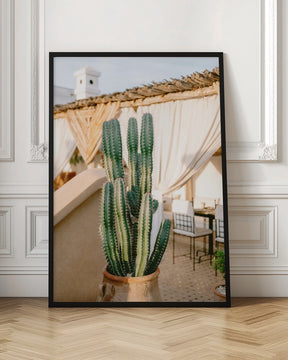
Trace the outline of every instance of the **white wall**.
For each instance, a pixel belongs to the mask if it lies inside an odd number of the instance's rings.
[[[11,112],[5,114],[1,113],[0,121],[1,127],[0,133],[11,141],[5,143],[6,152],[12,155],[8,157],[0,154],[0,291],[0,296],[37,296],[47,294],[48,215],[48,170],[44,143],[45,139],[44,119],[41,113],[43,101],[38,102],[38,93],[34,92],[32,80],[35,76],[34,69],[35,63],[31,61],[35,48],[35,40],[32,36],[30,1],[14,0],[1,0],[1,14],[3,18],[0,45],[1,61],[5,60],[2,77],[7,80],[6,85],[3,81],[0,93],[1,105],[11,106]],[[13,87],[7,100],[7,88],[8,84]],[[10,130],[12,134],[11,139],[9,134]]]
[[[96,1],[92,0],[46,0],[45,9],[34,7],[35,14],[40,14],[40,22],[32,21],[32,30],[40,28],[39,49],[32,44],[37,44],[31,32],[31,16],[30,1],[15,0],[15,23],[6,24],[5,33],[9,42],[15,31],[15,71],[9,72],[9,64],[13,53],[5,52],[7,71],[7,76],[15,77],[15,93],[8,99],[15,111],[15,129],[13,129],[13,111],[8,117],[1,115],[1,125],[5,131],[7,141],[0,155],[0,220],[7,225],[0,238],[0,286],[2,295],[47,295],[47,256],[43,247],[47,241],[47,226],[44,219],[47,214],[47,163],[35,161],[46,157],[47,123],[42,116],[45,108],[47,118],[48,51],[223,51],[225,55],[226,118],[229,162],[228,167],[232,292],[234,296],[287,296],[288,250],[286,219],[288,210],[288,177],[287,120],[288,116],[287,89],[288,78],[287,29],[288,3],[284,0],[278,0],[278,43],[273,30],[276,17],[270,12],[265,14],[264,9],[275,4],[277,0],[157,0],[121,0]],[[278,161],[258,161],[276,157],[276,97],[274,73],[276,50],[278,44]],[[45,96],[40,72],[39,82],[33,70],[33,59],[39,60],[40,68],[45,68]],[[40,84],[35,93],[31,87],[33,81]],[[42,244],[40,255],[37,249],[37,243]],[[2,90],[1,99],[7,100]],[[14,1],[1,0],[1,4]],[[10,133],[14,134],[14,145],[11,138]],[[35,145],[38,137],[41,145]],[[30,152],[28,146],[34,144]]]

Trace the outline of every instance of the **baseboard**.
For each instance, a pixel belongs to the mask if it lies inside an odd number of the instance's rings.
[[[231,285],[232,297],[288,297],[287,275],[231,275]],[[18,275],[0,275],[0,297],[48,297],[48,276],[40,274],[38,275]]]
[[[231,289],[232,297],[288,297],[287,274],[281,275],[268,275],[231,275]]]
[[[22,275],[17,274],[13,275],[0,275],[0,297],[48,297],[48,276],[43,274],[31,275]]]

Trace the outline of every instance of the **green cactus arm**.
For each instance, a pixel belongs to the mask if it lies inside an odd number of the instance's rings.
[[[104,164],[107,178],[110,182],[113,181],[119,177],[124,177],[124,172],[122,160],[122,142],[121,138],[120,125],[118,119],[114,119],[104,122],[103,125],[102,138],[103,148]]]
[[[159,202],[157,200],[153,199],[152,207],[153,211],[153,215],[157,210],[159,205]]]
[[[131,214],[134,216],[132,217],[138,218],[139,214],[139,208],[138,204],[137,197],[134,191],[128,191],[127,194],[127,200]]]
[[[100,233],[102,244],[102,246],[107,263],[110,270],[110,272],[114,274],[113,265],[112,259],[110,254],[111,250],[110,246],[110,242],[108,242],[106,237],[105,236],[102,224],[100,226]]]
[[[135,118],[130,118],[128,124],[127,138],[128,160],[129,175],[128,180],[128,187],[130,191],[134,187],[137,193],[139,186],[138,170],[139,172],[138,153],[138,129],[137,122]]]
[[[141,194],[140,190],[141,174],[141,153],[138,153],[138,167],[137,174],[138,190],[138,200],[139,204],[141,204]],[[140,209],[140,205],[139,206]]]
[[[109,145],[110,149],[113,168],[113,180],[116,180],[118,178],[124,178],[124,170],[122,160],[122,142],[121,137],[120,124],[118,120],[116,119],[112,119],[111,121],[110,119],[111,127],[111,132]]]
[[[117,239],[115,235],[114,228],[114,217],[113,200],[114,196],[113,187],[112,183],[108,182],[103,186],[102,197],[102,207],[101,209],[102,215],[100,231],[101,232],[102,244],[105,256],[109,267],[115,275],[122,276],[126,276],[125,272],[122,267],[121,263],[120,258]]]
[[[113,170],[111,156],[109,151],[110,133],[110,122],[106,120],[103,124],[102,129],[102,148],[104,161],[104,165],[107,178],[109,182],[113,182]]]
[[[119,241],[121,251],[121,255],[122,263],[124,268],[127,273],[131,273],[132,271],[131,265],[132,259],[131,235],[131,231],[128,216],[128,210],[127,206],[125,186],[123,178],[118,178],[113,182],[114,190],[114,211],[116,222],[116,229]]]
[[[140,187],[141,197],[146,193],[151,193],[152,185],[152,181],[153,161],[152,157],[154,136],[153,133],[153,123],[152,114],[147,113],[142,116],[141,133],[140,137],[141,159],[141,172]]]
[[[138,153],[138,182],[140,186],[141,172],[141,153]]]
[[[137,244],[138,226],[138,222],[133,222],[135,223],[131,223],[132,241],[131,243],[132,247],[132,263],[131,261],[133,272],[135,268],[135,267],[137,252]]]
[[[157,237],[153,252],[152,251],[151,257],[150,257],[145,270],[145,275],[148,275],[154,272],[155,272],[161,261],[165,251],[166,250],[169,238],[171,225],[171,221],[167,219],[166,219],[162,221]]]
[[[153,133],[153,119],[151,114],[149,113],[145,113],[142,117],[141,129],[140,140],[141,154],[152,153],[153,147],[153,139],[154,141]]]
[[[152,199],[151,194],[145,194],[142,199],[139,216],[138,228],[137,247],[137,251],[135,269],[134,276],[143,276],[147,263],[150,251],[150,238],[152,223]]]
[[[131,265],[133,270],[135,266],[136,255],[137,251],[137,244],[138,224],[139,208],[138,201],[137,197],[134,191],[128,191],[127,194],[127,202],[130,210],[130,214],[129,218],[131,233],[132,258]]]
[[[112,240],[111,242],[111,237],[109,240],[109,235],[108,235],[104,233],[102,225],[100,225],[100,232],[102,244],[103,251],[107,262],[107,270],[112,274],[120,276],[124,276],[125,274],[123,270],[122,271],[122,266],[120,260],[120,256],[118,259],[118,263],[114,255],[113,250],[111,246]],[[119,257],[119,252],[118,255]]]

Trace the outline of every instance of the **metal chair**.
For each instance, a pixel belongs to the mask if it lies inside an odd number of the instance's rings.
[[[222,244],[224,247],[224,222],[223,209],[223,205],[216,205],[215,212],[216,231],[216,236],[215,240],[216,248],[219,249],[219,244]],[[215,276],[217,276],[217,269],[215,269]]]
[[[176,257],[185,256],[189,255],[193,262],[193,270],[195,270],[195,260],[196,256],[195,247],[195,239],[208,236],[212,233],[212,229],[197,228],[195,227],[194,212],[192,204],[190,201],[174,200],[172,203],[172,215],[173,247],[173,265]],[[190,253],[176,256],[175,253],[175,234],[176,234],[188,237],[190,241]],[[193,256],[191,255],[193,250]],[[193,241],[193,247],[192,244],[192,239]]]
[[[216,231],[216,235],[215,242],[217,250],[219,248],[219,244],[223,244],[224,247],[224,222],[223,209],[223,205],[216,205],[215,212]]]

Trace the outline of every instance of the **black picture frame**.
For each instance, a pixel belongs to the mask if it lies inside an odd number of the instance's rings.
[[[49,55],[49,307],[121,307],[211,307],[231,307],[230,274],[229,257],[228,210],[227,185],[226,151],[225,120],[224,83],[224,77],[223,52],[50,52]],[[225,279],[226,289],[226,302],[128,302],[55,302],[53,291],[54,281],[53,274],[54,276],[53,229],[53,219],[54,199],[53,195],[54,191],[53,186],[53,182],[54,178],[53,173],[54,155],[53,151],[54,139],[54,129],[53,125],[54,113],[54,59],[58,57],[216,57],[219,59],[220,95],[221,136],[222,156],[222,184],[223,198],[224,220],[224,230],[225,242],[224,246],[226,267],[226,275]]]

